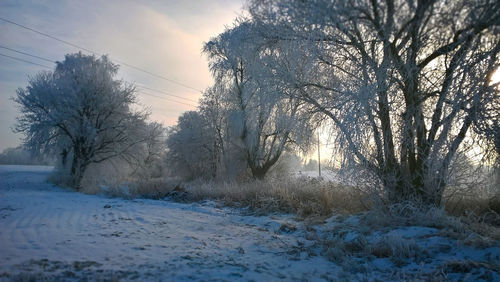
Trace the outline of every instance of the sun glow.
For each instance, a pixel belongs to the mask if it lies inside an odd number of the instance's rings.
[[[500,82],[500,67],[498,68],[497,68],[495,72],[493,74],[491,78],[491,83],[494,84]]]

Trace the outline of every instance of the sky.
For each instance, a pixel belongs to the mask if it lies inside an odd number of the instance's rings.
[[[225,26],[230,26],[235,18],[241,14],[244,0],[156,0],[142,1],[122,0],[100,1],[96,0],[76,1],[36,1],[0,0],[0,17],[34,29],[101,54],[108,54],[113,59],[133,65],[196,89],[203,90],[210,86],[212,82],[206,58],[201,51],[204,42],[224,31]],[[119,79],[164,92],[164,93],[141,89],[138,95],[140,106],[149,108],[151,115],[151,119],[167,125],[175,124],[179,115],[188,110],[195,110],[196,102],[201,96],[200,92],[144,73],[122,65],[118,74]],[[23,135],[12,131],[18,111],[15,103],[11,100],[17,88],[27,86],[29,77],[47,68],[17,61],[0,55],[0,152],[6,148],[19,146]],[[79,52],[78,48],[72,47],[0,20],[0,46],[6,47],[56,61],[62,61],[65,54]],[[16,57],[50,67],[55,67],[49,62],[19,54],[0,47],[0,54]],[[165,93],[183,97],[194,101],[185,100],[165,95]],[[164,98],[158,98],[144,93],[152,94]]]

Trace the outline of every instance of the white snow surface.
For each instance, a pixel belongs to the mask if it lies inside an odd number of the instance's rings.
[[[0,280],[53,280],[76,281],[82,280],[193,281],[274,281],[281,280],[292,281],[383,280],[450,280],[499,281],[500,248],[498,243],[482,247],[475,247],[441,235],[436,228],[410,226],[383,230],[363,231],[359,216],[333,216],[319,225],[311,225],[294,219],[292,215],[280,214],[256,217],[237,209],[228,208],[211,201],[189,204],[177,203],[165,200],[129,200],[77,193],[54,186],[45,181],[53,168],[32,166],[0,166]],[[418,245],[420,251],[409,258],[377,257],[365,250],[356,251],[356,245],[376,246],[383,238]],[[353,253],[345,253],[345,248],[350,248]],[[323,248],[330,243],[330,249]]]
[[[12,166],[0,166],[0,277],[11,278],[17,275],[44,275],[49,279],[109,279],[114,277],[127,280],[137,279],[168,280],[250,280],[263,281],[267,280],[320,279],[321,275],[335,277],[336,266],[321,256],[308,256],[302,253],[303,259],[288,254],[298,243],[297,235],[278,231],[282,222],[291,221],[291,216],[271,217],[261,217],[245,216],[232,209],[218,207],[213,202],[183,204],[160,200],[128,200],[81,194],[53,186],[45,181],[52,168],[44,167]]]

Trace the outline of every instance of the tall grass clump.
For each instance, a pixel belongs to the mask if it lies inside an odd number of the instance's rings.
[[[242,183],[232,182],[204,182],[196,181],[185,184],[186,197],[191,201],[198,201],[204,199],[222,200],[227,206],[248,207],[255,212],[263,214],[274,212],[281,212],[296,213],[299,217],[317,216],[326,216],[330,215],[334,212],[341,213],[356,213],[368,209],[368,204],[363,193],[353,187],[345,186],[331,182],[322,181],[312,178],[302,178],[274,178],[262,180],[254,180]]]

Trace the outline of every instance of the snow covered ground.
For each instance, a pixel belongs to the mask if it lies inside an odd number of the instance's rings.
[[[288,255],[300,242],[294,233],[279,232],[281,224],[292,219],[286,216],[277,218],[243,216],[234,210],[218,207],[212,201],[201,204],[180,204],[166,201],[113,199],[77,193],[61,189],[45,182],[51,168],[45,167],[0,166],[0,277],[7,279],[14,277],[46,277],[50,279],[78,279],[83,277],[92,279],[117,278],[128,279],[197,280],[242,280],[315,279],[335,277],[335,265],[320,256],[309,257],[306,253]]]
[[[277,215],[257,217],[243,214],[242,210],[226,208],[212,202],[184,204],[161,200],[128,200],[76,193],[45,183],[52,168],[29,166],[0,166],[0,280],[28,280],[32,278],[44,280],[101,280],[105,279],[185,281],[190,280],[264,281],[287,280],[313,281],[334,280],[368,280],[459,279],[499,281],[500,248],[497,241],[479,246],[445,237],[435,228],[413,226],[373,231],[360,226],[359,216],[333,216],[320,225],[311,225],[304,221],[295,221],[291,215]]]

